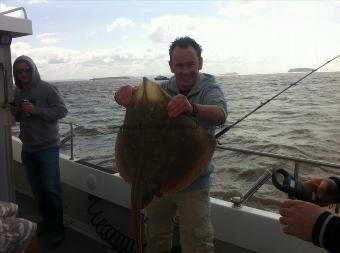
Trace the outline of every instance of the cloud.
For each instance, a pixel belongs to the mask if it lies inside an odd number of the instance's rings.
[[[41,43],[46,44],[55,44],[59,42],[59,34],[55,33],[42,33],[44,34],[39,34],[37,37],[40,39]]]
[[[22,54],[27,55],[32,58],[35,62],[43,79],[48,80],[55,80],[70,79],[77,75],[77,71],[79,71],[80,62],[83,60],[83,53],[78,51],[60,47],[52,46],[43,46],[45,47],[33,48],[31,47],[30,49],[24,52],[12,50],[12,60],[14,61],[15,58]],[[78,77],[82,76],[80,74],[78,72]]]
[[[262,73],[285,72],[291,67],[301,66],[312,67],[338,53],[340,41],[340,29],[338,13],[334,7],[338,2],[324,1],[280,1],[222,1],[215,6],[217,15],[209,16],[166,15],[154,18],[143,25],[150,40],[159,44],[170,43],[175,37],[187,35],[192,37],[203,46],[204,70],[216,73],[230,72],[249,73]],[[236,63],[233,59],[237,59]]]
[[[197,32],[203,30],[199,27],[207,20],[205,18],[193,17],[182,15],[163,15],[165,16],[158,17],[151,19],[149,23],[143,25],[144,29],[147,31],[149,38],[153,41],[157,43],[168,43],[172,40],[177,37],[184,36],[188,35],[188,36],[197,34]]]
[[[167,62],[167,52],[160,52],[152,48],[142,49],[138,49],[118,47],[107,49],[100,49],[86,52],[54,46],[47,46],[35,48],[30,47],[28,43],[13,43],[12,48],[12,61],[20,55],[25,54],[31,57],[36,63],[40,73],[43,79],[48,80],[82,79],[87,78],[111,76],[120,76],[124,75],[133,76],[138,76],[153,75],[156,68],[158,73],[165,74],[169,74],[169,68]]]
[[[244,1],[235,0],[231,1],[221,1],[216,4],[217,15],[223,16],[229,20],[238,19],[265,19],[274,22],[282,21],[289,22],[293,22],[301,20],[318,20],[322,18],[330,19],[336,15],[336,10],[333,8],[339,5],[339,1],[307,1],[301,0],[291,1],[287,0],[279,1]]]
[[[27,43],[18,44],[13,42],[12,47],[13,55],[29,53],[37,62],[44,78],[51,80],[64,79],[130,75],[138,76],[162,74],[166,75],[171,73],[168,66],[168,47],[171,41],[180,36],[191,36],[202,45],[204,62],[203,72],[214,74],[221,74],[231,72],[237,72],[242,74],[286,72],[289,68],[298,67],[309,67],[314,68],[338,54],[340,42],[340,31],[339,2],[321,1],[222,1],[215,6],[215,13],[211,15],[170,15],[157,16],[144,20],[139,30],[132,33],[125,29],[116,41],[115,47],[106,48],[99,46],[94,50],[77,50],[85,47],[66,48],[58,47],[56,43],[61,36],[56,33],[40,34],[38,38],[45,43],[40,47],[34,47]],[[108,32],[138,25],[126,18],[119,18],[106,28]],[[334,61],[322,70],[336,71],[340,70],[340,65]],[[108,36],[117,35],[104,33],[106,37],[100,37],[102,33],[97,31],[98,41],[105,40]],[[137,40],[139,43],[130,43]]]
[[[31,4],[37,4],[48,3],[48,0],[30,0],[26,3]]]
[[[31,45],[29,43],[25,42],[13,42],[11,45],[11,51],[14,52],[19,55],[24,53],[31,49]]]
[[[115,30],[125,28],[130,26],[134,26],[136,24],[133,21],[127,18],[123,17],[119,17],[112,23],[106,27],[107,31],[107,32],[111,32]]]

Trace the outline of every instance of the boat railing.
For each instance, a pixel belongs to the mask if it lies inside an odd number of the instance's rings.
[[[246,154],[268,157],[289,161],[294,163],[294,180],[297,182],[299,179],[299,170],[301,164],[306,164],[316,166],[324,166],[329,168],[333,168],[340,169],[340,164],[327,162],[323,161],[291,156],[287,155],[283,155],[267,152],[257,151],[249,149],[239,148],[227,146],[219,145],[218,144],[217,149],[224,150]],[[267,169],[264,173],[254,184],[247,192],[240,197],[235,197],[230,200],[234,203],[234,207],[240,207],[272,176],[272,172]]]
[[[249,154],[253,155],[269,157],[281,159],[291,161],[293,161],[295,165],[295,170],[299,171],[299,165],[302,163],[319,166],[324,166],[334,168],[339,168],[340,170],[340,164],[327,162],[318,160],[314,160],[310,159],[291,156],[285,155],[281,155],[273,153],[258,151],[253,150],[249,149],[238,148],[225,146],[223,145],[219,145],[218,144],[217,149],[221,149],[226,150],[233,151],[241,153]]]
[[[60,140],[60,146],[62,146],[69,141],[70,141],[70,160],[74,160],[74,138],[73,140],[74,134],[74,126],[78,126],[77,125],[71,122],[59,121],[59,123],[68,125],[69,126],[69,130],[66,134],[64,138]]]
[[[299,157],[292,156],[260,151],[256,151],[251,149],[240,148],[222,145],[223,144],[219,144],[216,149],[219,150],[225,150],[244,154],[274,158],[289,161],[294,163],[294,177],[295,181],[299,181],[299,170],[301,164],[306,164],[316,166],[324,166],[329,168],[333,168],[340,169],[340,164],[336,163],[332,163],[320,160],[316,160]],[[247,192],[240,197],[236,197],[231,200],[234,204],[235,207],[239,207],[247,201],[271,176],[272,172],[267,169],[264,173],[254,184]],[[71,122],[60,121],[60,123],[69,125],[69,130],[66,134],[64,138],[60,142],[60,146],[62,146],[70,140],[70,160],[74,160],[74,139],[73,141],[75,127],[73,126],[80,127],[79,126]]]
[[[22,7],[16,7],[18,8],[11,9],[6,11],[0,12],[0,15],[3,15],[15,12],[21,10],[22,10],[24,14],[24,18],[27,19],[27,15],[26,10]]]

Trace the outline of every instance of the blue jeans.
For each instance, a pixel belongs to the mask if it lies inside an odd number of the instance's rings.
[[[59,152],[59,147],[55,146],[47,149],[31,152],[23,150],[21,154],[22,161],[26,171],[26,175],[31,186],[33,192],[38,202],[40,212],[44,228],[48,232],[52,232],[63,233],[64,229],[63,220],[63,202],[62,193],[60,185]]]

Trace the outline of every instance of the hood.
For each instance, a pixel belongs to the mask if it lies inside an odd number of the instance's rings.
[[[18,88],[22,89],[22,84],[17,75],[15,72],[15,67],[18,62],[23,62],[27,63],[30,67],[32,76],[32,80],[30,84],[30,88],[31,87],[41,81],[40,76],[40,75],[36,66],[32,59],[30,57],[23,55],[21,56],[20,56],[14,61],[13,68],[13,75],[15,83],[15,84]]]
[[[205,82],[209,82],[216,83],[214,76],[204,73],[199,73],[196,82],[188,94],[188,96],[189,96],[193,95],[199,92],[203,87],[205,83]],[[170,90],[175,93],[179,93],[178,86],[177,88],[176,81],[176,77],[174,76],[172,76],[169,81],[170,84],[169,87]]]
[[[212,83],[216,84],[215,77],[209,74],[203,73],[199,73],[198,79],[197,80],[195,84],[190,91],[188,95],[192,95],[198,93],[202,90],[205,85],[205,83]]]

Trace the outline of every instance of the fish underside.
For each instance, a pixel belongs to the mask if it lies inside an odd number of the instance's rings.
[[[167,105],[171,98],[159,85],[143,77],[143,82],[134,94],[133,100],[133,104],[126,109],[126,113],[123,125],[118,133],[115,146],[115,153],[116,163],[119,173],[126,182],[132,185],[131,194],[132,221],[137,253],[143,252],[141,230],[143,226],[143,222],[141,218],[141,210],[145,208],[152,200],[155,195],[160,196],[166,193],[175,193],[189,186],[205,169],[212,157],[216,144],[215,139],[199,126],[196,120],[188,116],[184,115],[174,118],[168,118]]]

